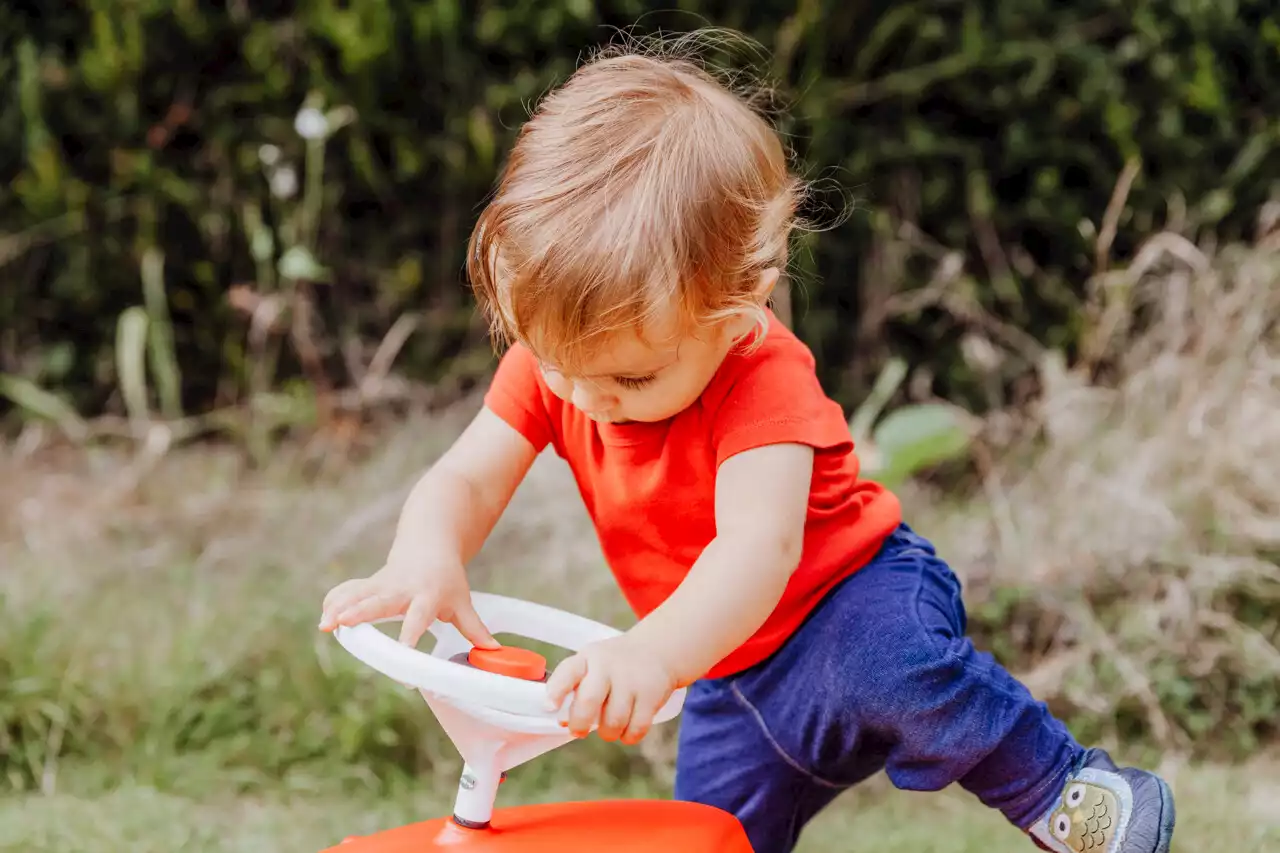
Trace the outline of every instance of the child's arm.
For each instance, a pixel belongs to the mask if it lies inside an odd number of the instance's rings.
[[[408,497],[401,514],[388,562],[394,562],[402,558],[412,559],[425,553],[442,552],[466,565],[477,554],[537,456],[528,440],[487,408],[483,408],[451,446],[417,483]]]
[[[645,735],[655,714],[674,689],[693,682],[758,630],[777,604],[801,556],[814,450],[805,444],[784,443],[747,450],[730,457],[720,466],[716,483],[716,538],[705,548],[680,586],[667,600],[622,637],[601,644],[565,662],[548,682],[549,701],[558,707],[571,690],[578,688],[567,723],[574,734],[583,734],[599,719],[601,738],[634,743]]]
[[[386,564],[370,577],[350,580],[334,588],[325,598],[320,628],[328,631],[339,625],[352,625],[390,616],[404,615],[399,639],[412,647],[436,618],[451,622],[474,644],[487,648],[498,645],[473,609],[464,568],[483,545],[538,453],[526,438],[489,410],[483,408],[463,433],[414,486],[403,507]]]
[[[813,448],[798,444],[777,444],[745,451],[724,461],[716,478],[716,536],[701,554],[682,583],[668,599],[631,630],[668,665],[679,686],[691,683],[753,635],[764,623],[778,603],[801,557],[813,462]]]

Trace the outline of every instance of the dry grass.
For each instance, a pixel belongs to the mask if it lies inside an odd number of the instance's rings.
[[[1276,734],[1280,669],[1280,451],[1280,242],[1250,250],[1232,247],[1211,260],[1180,238],[1164,235],[1152,241],[1130,268],[1112,273],[1099,284],[1106,294],[1096,340],[1117,379],[1107,385],[1089,382],[1084,368],[1069,372],[1051,358],[1043,367],[1044,392],[1034,416],[1035,436],[987,479],[985,499],[960,511],[926,512],[926,525],[969,581],[971,598],[994,624],[983,628],[1008,658],[1037,666],[1027,677],[1041,694],[1115,736],[1149,735],[1166,748],[1192,751],[1211,737],[1235,750],[1252,748],[1258,738]]]
[[[173,452],[157,462],[104,451],[0,448],[0,783],[25,793],[0,812],[0,835],[33,849],[88,850],[98,829],[138,849],[259,850],[264,842],[301,849],[341,822],[375,825],[408,816],[420,803],[409,790],[451,791],[458,760],[419,701],[351,661],[313,628],[323,592],[336,580],[378,568],[405,491],[471,412],[463,406],[443,420],[415,418],[385,436],[365,460],[304,477],[299,451],[283,447],[266,470],[248,470],[237,453],[206,448]],[[1181,764],[1186,752],[1247,752],[1274,732],[1280,712],[1280,522],[1280,250],[1227,250],[1211,261],[1163,237],[1136,267],[1111,273],[1100,296],[1095,354],[1112,380],[1096,383],[1045,363],[1045,391],[1030,440],[1013,443],[977,495],[905,494],[913,525],[936,541],[966,580],[975,631],[1073,721],[1082,737],[1119,743],[1131,757],[1139,739],[1162,748],[1168,767],[1193,794],[1190,837],[1209,851],[1220,828],[1240,825],[1261,851],[1274,842],[1274,771],[1241,771],[1250,786],[1220,796],[1235,775]],[[542,458],[475,566],[476,586],[546,601],[624,625],[628,619],[564,465]],[[961,796],[935,800],[871,795],[867,813],[837,810],[814,832],[813,851],[852,833],[881,840],[876,849],[925,849],[947,837],[949,849],[984,849],[996,823]],[[662,791],[670,779],[672,726],[634,751],[590,741],[548,756],[523,769],[513,797],[557,796],[572,791]],[[913,820],[925,807],[937,823]]]

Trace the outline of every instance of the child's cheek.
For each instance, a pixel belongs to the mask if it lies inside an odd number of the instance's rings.
[[[546,382],[551,391],[558,397],[564,400],[568,400],[572,395],[572,389],[570,383],[557,371],[545,369],[543,375]]]

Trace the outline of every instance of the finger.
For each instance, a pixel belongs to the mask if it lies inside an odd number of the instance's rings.
[[[636,696],[629,722],[621,736],[622,743],[626,745],[635,745],[645,737],[652,727],[656,715],[670,695],[670,691],[655,691],[642,695]]]
[[[342,582],[336,585],[327,592],[323,600],[322,609],[331,610],[341,601],[348,597],[353,590],[361,586],[367,582],[368,578],[353,578]]]
[[[371,622],[378,619],[398,615],[403,609],[399,602],[399,596],[393,596],[382,594],[375,594],[354,602],[336,614],[335,619],[336,623],[343,626],[351,626]]]
[[[600,719],[603,707],[609,696],[611,689],[611,682],[607,673],[598,669],[594,671],[588,666],[587,672],[577,687],[568,718],[568,729],[577,737],[585,737]]]
[[[326,609],[322,617],[321,627],[330,630],[338,626],[341,615],[357,603],[370,597],[374,594],[370,586],[363,586],[353,587],[345,592],[340,598],[336,598]]]
[[[423,635],[435,620],[437,616],[437,609],[436,600],[433,596],[425,595],[418,595],[412,599],[406,611],[401,627],[399,638],[399,642],[411,648],[415,648]]]
[[[622,744],[628,746],[634,746],[643,740],[652,728],[654,715],[633,714],[626,728],[619,739]]]
[[[618,739],[629,727],[635,705],[636,695],[634,691],[614,681],[600,716],[600,724],[596,732],[603,740],[611,742]]]
[[[368,578],[359,578],[346,581],[336,586],[326,595],[322,605],[322,613],[319,626],[322,630],[330,630],[337,625],[336,615],[362,596],[367,585]]]
[[[587,659],[578,653],[566,659],[556,667],[547,683],[547,711],[554,711],[560,709],[564,703],[565,699],[578,685],[586,674],[587,670]]]
[[[467,640],[477,647],[488,649],[495,649],[501,646],[492,635],[479,616],[469,597],[455,609],[451,622]]]

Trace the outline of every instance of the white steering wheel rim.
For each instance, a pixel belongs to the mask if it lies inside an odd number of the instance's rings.
[[[333,633],[338,642],[357,659],[388,677],[464,708],[486,709],[533,720],[556,721],[573,698],[572,693],[561,708],[547,710],[545,684],[476,669],[448,659],[473,647],[451,623],[435,621],[428,630],[437,640],[430,654],[407,646],[369,623],[335,628]],[[534,602],[490,593],[472,592],[472,601],[478,615],[492,634],[512,634],[554,645],[576,652],[587,644],[620,635],[622,631],[584,617]],[[676,690],[655,716],[654,724],[664,723],[680,713],[686,690]],[[379,622],[402,621],[397,617]]]

